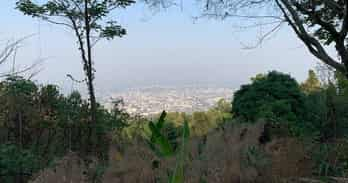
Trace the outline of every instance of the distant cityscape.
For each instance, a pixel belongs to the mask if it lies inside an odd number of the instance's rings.
[[[123,99],[124,103],[125,110],[129,113],[133,115],[137,114],[144,116],[149,116],[160,113],[164,110],[171,112],[182,112],[191,113],[194,111],[205,111],[212,107],[216,104],[218,100],[222,99],[231,100],[233,94],[233,90],[228,88],[214,88],[206,87],[208,88],[200,87],[199,88],[193,87],[168,88],[164,87],[147,87],[149,88],[132,89],[122,92],[118,92],[112,93],[106,97],[102,99],[103,102],[106,107],[111,108],[113,100],[119,99]]]

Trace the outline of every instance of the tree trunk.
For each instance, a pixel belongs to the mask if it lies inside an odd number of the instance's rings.
[[[85,20],[86,39],[87,59],[85,63],[86,64],[87,84],[89,93],[90,103],[90,110],[91,120],[88,125],[88,144],[86,147],[87,152],[91,152],[93,150],[97,148],[92,146],[96,145],[93,142],[93,137],[94,133],[93,132],[95,129],[97,121],[97,114],[96,116],[97,110],[96,101],[94,87],[93,82],[94,78],[94,74],[92,58],[92,49],[90,32],[91,30],[90,23],[91,21],[89,16],[88,5],[88,0],[85,0],[85,12],[84,16]]]
[[[91,108],[90,107],[91,119],[91,123],[96,123],[97,119],[96,114],[96,101],[94,89],[92,71],[88,71],[87,76],[88,74],[87,79],[87,83],[89,95]],[[89,68],[88,70],[90,70]]]
[[[90,97],[91,109],[91,117],[92,123],[96,123],[96,100],[95,95],[93,82],[94,78],[93,68],[91,43],[90,38],[90,21],[88,9],[88,0],[85,0],[85,22],[86,34],[87,60],[87,64],[88,64],[86,73],[87,75],[87,83]]]

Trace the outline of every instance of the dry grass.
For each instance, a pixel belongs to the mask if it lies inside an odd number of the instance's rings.
[[[82,183],[86,182],[86,178],[84,175],[85,168],[81,160],[76,154],[72,153],[57,162],[57,166],[53,168],[48,168],[40,172],[38,176],[32,181],[29,183]]]
[[[259,138],[263,131],[263,123],[260,122],[253,125],[234,125],[233,123],[225,125],[223,129],[216,130],[210,133],[206,137],[196,137],[191,139],[185,169],[185,181],[191,183],[200,183],[204,181],[208,183],[239,183],[266,182],[264,183],[281,182],[284,178],[297,177],[307,177],[311,176],[311,161],[305,158],[306,154],[303,144],[294,139],[276,139],[264,145],[259,144]],[[160,179],[165,180],[168,174],[168,169],[172,169],[175,165],[175,159],[161,160],[158,168],[153,168],[152,164],[154,160],[158,160],[154,154],[150,151],[145,142],[140,140],[128,145],[121,151],[116,145],[112,145],[110,149],[110,165],[103,177],[102,182],[109,183],[152,183]],[[83,170],[83,166],[78,164],[77,157],[72,156],[61,161],[57,167],[55,172],[51,169],[43,171],[37,179],[32,183],[39,183],[43,182],[58,183],[66,182],[77,183],[84,181]],[[250,149],[255,150],[247,153]]]

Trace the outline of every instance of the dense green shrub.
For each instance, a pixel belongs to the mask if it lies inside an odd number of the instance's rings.
[[[98,120],[91,130],[89,121],[89,106],[87,101],[83,99],[78,92],[72,92],[68,97],[61,94],[57,86],[53,85],[40,86],[33,82],[20,77],[10,77],[0,82],[0,145],[0,177],[0,182],[22,182],[23,177],[27,178],[37,171],[50,165],[57,159],[63,156],[70,151],[76,152],[83,158],[87,160],[91,156],[97,157],[101,160],[105,160],[108,154],[109,140],[108,135],[112,130],[124,128],[125,124],[124,122],[128,116],[125,112],[119,109],[119,102],[116,102],[113,110],[109,111],[98,105],[97,115]]]
[[[274,71],[272,71],[265,75],[263,75],[254,79],[251,84],[243,85],[239,90],[235,92],[232,104],[232,111],[235,117],[236,117],[249,122],[253,122],[260,118],[270,118],[279,121],[283,120],[288,121],[295,121],[303,117],[305,97],[301,91],[298,84],[295,79],[291,78],[289,75]]]
[[[14,145],[10,144],[0,144],[0,180],[1,180],[6,183],[10,183],[20,181],[25,181],[29,179],[31,175],[39,170],[39,157],[33,151],[26,149],[22,149]],[[23,173],[19,176],[16,176],[19,172]]]
[[[347,114],[348,106],[348,97],[344,95],[337,93],[337,87],[332,84],[327,88],[325,88],[320,91],[310,93],[307,95],[305,104],[306,108],[305,113],[304,120],[306,127],[308,133],[319,136],[322,140],[327,139],[334,137],[343,137],[347,134],[348,130],[348,112]]]
[[[315,136],[321,141],[326,141],[332,138],[342,138],[347,134],[348,130],[348,113],[346,112],[348,109],[348,80],[341,73],[330,71],[332,73],[328,74],[334,77],[326,78],[324,79],[325,83],[320,83],[317,78],[316,74],[311,70],[308,75],[308,79],[303,83],[301,84],[301,88],[306,94],[304,120],[303,126],[299,128],[300,133],[308,135]]]
[[[347,155],[347,144],[346,140],[344,141],[337,141],[334,143],[316,143],[309,153],[313,161],[313,173],[315,176],[328,177],[326,176],[341,177],[346,177],[348,172]]]

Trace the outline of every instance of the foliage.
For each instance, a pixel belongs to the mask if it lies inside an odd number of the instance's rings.
[[[233,107],[232,111],[235,117],[239,118],[243,121],[254,122],[261,118],[265,118],[269,122],[271,122],[273,127],[278,127],[272,133],[279,131],[283,136],[285,132],[280,130],[285,127],[291,135],[298,136],[314,136],[324,141],[334,137],[343,137],[348,130],[347,122],[348,117],[345,111],[348,109],[347,101],[348,97],[344,94],[347,88],[346,79],[341,73],[336,72],[333,80],[326,85],[321,84],[317,78],[316,74],[310,70],[307,80],[299,87],[296,81],[287,75],[275,72],[271,72],[266,75],[258,75],[257,79],[253,79],[251,84],[244,85],[234,94]],[[283,122],[281,126],[278,125],[281,120]]]
[[[0,82],[0,145],[0,169],[1,171],[0,182],[14,179],[18,181],[24,177],[28,178],[37,171],[51,165],[53,161],[63,156],[71,151],[76,152],[84,158],[88,154],[90,145],[94,147],[94,156],[106,161],[109,144],[109,139],[107,135],[111,130],[123,128],[124,121],[127,117],[123,110],[117,109],[118,105],[110,112],[100,106],[99,105],[97,113],[99,121],[95,129],[96,135],[91,138],[91,141],[87,141],[89,135],[88,130],[89,109],[87,101],[83,99],[78,92],[73,92],[67,96],[62,95],[59,91],[57,86],[53,85],[40,86],[29,80],[24,79],[20,77],[11,77]]]
[[[334,75],[336,82],[338,93],[338,95],[343,96],[348,96],[348,79],[341,73],[336,71],[334,74]]]
[[[334,72],[334,78],[329,80],[328,84],[321,84],[320,90],[315,90],[307,93],[305,104],[305,114],[304,119],[305,123],[304,124],[307,130],[306,134],[309,134],[317,136],[323,140],[327,140],[331,138],[337,138],[344,137],[348,129],[347,123],[348,117],[345,111],[348,109],[348,104],[347,102],[348,98],[346,94],[347,86],[346,84],[347,80],[340,72]]]
[[[192,119],[191,123],[192,127],[192,130],[194,134],[201,135],[205,134],[212,128],[213,124],[211,124],[206,113],[204,112],[194,112],[192,115]]]
[[[27,15],[31,16],[35,18],[40,18],[44,20],[52,23],[61,24],[72,28],[79,32],[80,35],[85,35],[86,29],[87,28],[83,26],[87,20],[90,25],[90,29],[94,31],[99,37],[104,38],[111,39],[117,36],[122,36],[126,34],[126,30],[119,25],[114,21],[110,21],[104,22],[105,17],[112,12],[115,8],[124,8],[130,5],[136,1],[132,0],[86,0],[88,1],[80,0],[48,0],[44,3],[40,4],[34,2],[30,0],[18,0],[17,3],[17,9]],[[66,19],[71,23],[62,23],[60,19]],[[85,13],[89,13],[88,14],[88,20],[85,19]],[[88,6],[87,12],[84,8],[85,5]]]
[[[309,93],[306,98],[305,105],[306,110],[305,113],[304,118],[304,122],[302,126],[298,127],[297,131],[299,136],[301,134],[312,135],[319,135],[327,133],[328,130],[332,130],[333,129],[328,129],[328,125],[327,116],[328,112],[327,99],[326,93],[323,91],[319,91],[317,92]]]
[[[0,147],[0,180],[1,180],[6,183],[11,183],[16,181],[16,176],[18,172],[22,172],[22,175],[20,179],[23,181],[29,179],[32,174],[37,172],[39,169],[39,157],[33,151],[25,149],[21,149],[15,145],[11,144],[1,144]],[[2,180],[1,177],[5,177]]]
[[[298,136],[315,136],[323,141],[333,138],[343,137],[348,130],[347,125],[348,117],[345,111],[348,109],[347,97],[345,93],[347,86],[345,77],[340,73],[336,71],[335,78],[326,85],[321,84],[318,80],[316,74],[310,70],[307,80],[301,84],[301,90],[296,81],[287,75],[275,72],[271,72],[266,75],[258,75],[257,79],[253,79],[251,84],[243,85],[235,94],[233,102],[233,107],[232,111],[235,117],[239,118],[243,121],[253,122],[264,117],[267,121],[272,123],[272,127],[278,129],[271,133],[275,133],[285,127],[291,135]],[[279,131],[284,135],[285,131]],[[279,126],[279,121],[283,123]]]
[[[314,168],[313,166],[314,171],[313,174],[317,176],[321,176],[326,177],[328,176],[343,177],[347,176],[348,165],[346,153],[347,149],[347,142],[343,142],[347,139],[344,139],[342,142],[338,141],[335,143],[317,143],[316,147],[313,148],[315,149],[311,149],[311,156],[314,162]]]
[[[35,18],[39,18],[50,23],[67,27],[73,31],[77,39],[78,46],[80,53],[86,78],[85,80],[88,88],[90,107],[90,117],[88,141],[90,141],[91,135],[98,135],[94,129],[98,128],[97,119],[98,108],[95,96],[94,82],[95,75],[94,60],[92,60],[92,55],[93,47],[99,40],[104,38],[108,39],[112,39],[116,37],[121,37],[126,34],[126,30],[119,25],[115,20],[106,20],[115,9],[124,8],[134,3],[134,0],[48,0],[38,3],[31,0],[18,0],[15,7],[24,14]]]
[[[172,175],[171,174],[171,179],[170,183],[183,183],[184,181],[184,171],[186,152],[186,148],[190,135],[190,130],[187,122],[184,122],[184,126],[182,127],[181,143],[179,148],[179,153],[177,156],[177,161],[175,169]]]
[[[179,126],[183,125],[183,121],[187,121],[189,125],[191,130],[191,134],[194,136],[200,136],[205,135],[212,130],[222,125],[227,122],[231,121],[232,117],[231,111],[232,109],[231,103],[223,99],[219,99],[214,107],[206,111],[196,111],[191,114],[182,112],[181,113],[177,112],[167,112],[166,118],[167,124],[172,124],[175,126]]]
[[[228,114],[232,111],[232,107],[230,103],[231,102],[229,102],[224,99],[220,99],[220,101],[219,99],[216,105],[213,109],[217,111],[223,112],[227,114]]]
[[[114,131],[113,135],[114,135],[113,139],[118,142],[122,141],[126,143],[131,143],[135,141],[140,138],[141,139],[145,138],[150,132],[149,127],[148,129],[149,120],[143,117],[139,116],[130,116],[128,120],[127,118],[127,126],[126,126],[120,130],[116,131]]]
[[[270,164],[269,156],[268,158],[265,153],[261,149],[256,146],[250,146],[246,148],[243,153],[244,153],[244,162],[243,160],[244,166],[249,167],[253,167],[259,169],[261,169],[265,167]]]
[[[167,112],[163,111],[157,123],[151,122],[149,124],[149,128],[151,132],[150,143],[149,143],[152,150],[159,156],[167,157],[168,156],[172,156],[175,152],[172,140],[174,139],[169,139],[163,132],[164,125],[166,113]]]
[[[164,131],[166,113],[164,110],[161,114],[159,119],[156,123],[152,122],[149,123],[149,127],[151,132],[149,143],[151,149],[161,158],[176,156],[177,161],[174,169],[170,175],[168,179],[170,183],[184,183],[184,166],[186,150],[186,146],[190,133],[189,127],[187,122],[185,121],[183,125],[180,130],[181,136],[168,136],[168,129]],[[176,147],[173,141],[177,142],[175,141],[180,140],[180,146]],[[176,129],[177,131],[180,129]]]
[[[321,86],[320,82],[318,78],[313,70],[309,70],[308,75],[308,77],[305,82],[300,85],[301,90],[308,94],[309,93],[315,92],[319,90],[320,90]]]
[[[234,93],[234,98],[232,104],[232,111],[235,117],[240,118],[249,122],[255,121],[260,118],[267,117],[265,118],[274,117],[278,121],[280,120],[293,121],[300,119],[303,115],[305,97],[299,88],[299,86],[295,80],[288,75],[284,74],[275,71],[271,71],[266,76],[253,81],[251,84],[246,85],[242,85],[240,89]]]

